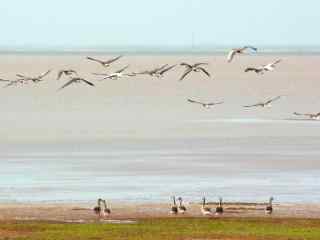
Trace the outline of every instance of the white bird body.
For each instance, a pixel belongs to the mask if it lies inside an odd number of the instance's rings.
[[[233,49],[230,51],[229,52],[227,57],[227,61],[230,63],[237,54],[243,54],[245,50],[250,49],[254,50],[256,53],[257,49],[258,48],[251,46],[245,46],[242,48],[237,48]]]
[[[212,216],[213,214],[211,210],[211,208],[207,207],[206,206],[206,200],[204,196],[203,198],[203,202],[201,208],[201,213],[205,216]]]

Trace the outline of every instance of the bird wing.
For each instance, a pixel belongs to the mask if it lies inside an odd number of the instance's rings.
[[[174,68],[175,67],[177,66],[175,65],[171,65],[173,66],[170,66],[166,68],[161,71],[160,72],[161,75],[170,70]]]
[[[225,102],[221,101],[223,102],[216,102],[208,103],[207,105],[211,106],[223,104]]]
[[[210,73],[205,69],[201,67],[198,67],[198,69],[199,69],[209,77],[211,77]]]
[[[192,68],[192,66],[190,64],[186,63],[184,63],[184,62],[179,65],[184,66],[188,68]]]
[[[24,75],[20,74],[16,74],[16,76],[24,79],[29,79],[31,78]]]
[[[195,100],[190,99],[186,100],[191,103],[199,104],[203,105],[206,104]]]
[[[87,59],[93,61],[103,64],[105,62],[103,61],[95,58],[89,57],[87,57]]]
[[[187,69],[183,74],[179,80],[181,81],[192,71],[191,67],[190,69]]]
[[[36,78],[41,79],[47,75],[52,71],[50,70],[47,71],[43,73]]]
[[[106,64],[110,64],[116,61],[122,57],[122,55],[119,56],[104,62]]]
[[[264,103],[267,104],[268,104],[275,101],[279,100],[282,96],[278,96],[274,98],[269,100],[266,102]]]
[[[247,45],[248,46],[244,46],[241,50],[251,49],[256,52],[257,52],[258,49],[257,48],[253,46]]]
[[[256,103],[258,104],[250,105],[246,105],[242,107],[248,108],[253,107],[257,107],[263,105],[260,103]]]
[[[274,66],[282,61],[283,60],[279,59],[275,61],[267,65]]]
[[[80,79],[81,81],[86,83],[87,84],[91,86],[95,86],[93,83],[84,79]]]
[[[57,79],[58,80],[61,78],[64,73],[64,70],[62,70],[58,72]]]
[[[72,79],[70,80],[58,89],[59,90],[61,90],[68,86],[74,82],[75,82],[75,79]]]
[[[129,66],[128,64],[127,66],[126,66],[121,69],[117,71],[116,72],[116,73],[120,73],[127,69]]]
[[[150,71],[149,70],[149,74],[156,73],[160,71],[161,71],[168,66],[168,64],[164,64],[166,65],[163,65],[160,67],[154,69]]]
[[[10,80],[2,79],[0,79],[1,82],[10,82]]]
[[[313,116],[313,114],[307,113],[301,113],[295,112],[292,114],[299,116],[305,116],[309,117]]]
[[[245,72],[253,71],[257,71],[260,69],[252,67],[249,67],[245,69]]]
[[[208,65],[208,63],[197,63],[192,66],[197,67],[203,65]]]
[[[236,53],[236,50],[231,50],[229,53],[227,58],[228,62],[231,62],[233,59]]]

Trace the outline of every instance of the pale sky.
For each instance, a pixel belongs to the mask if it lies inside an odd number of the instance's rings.
[[[39,47],[56,46],[73,47],[102,46],[130,46],[134,45],[149,46],[190,46],[192,33],[194,32],[196,45],[239,45],[243,44],[291,46],[300,45],[306,46],[319,45],[320,41],[319,25],[320,21],[320,0],[270,0],[266,1],[246,0],[146,0],[92,0],[88,1],[72,0],[1,0],[0,27],[1,31],[0,46],[28,46]]]

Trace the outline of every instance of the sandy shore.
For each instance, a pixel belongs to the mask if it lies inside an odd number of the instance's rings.
[[[25,221],[33,221],[37,220],[48,221],[79,222],[89,222],[97,220],[97,216],[94,214],[91,206],[84,204],[81,205],[73,204],[6,204],[0,204],[0,221],[20,220]],[[187,209],[187,213],[183,215],[179,214],[174,216],[169,214],[170,206],[169,204],[128,204],[116,205],[112,207],[112,214],[104,219],[107,221],[116,220],[136,220],[144,218],[180,217],[202,217],[200,210],[200,205],[195,203],[186,204]],[[320,204],[276,204],[274,207],[274,212],[271,216],[278,218],[311,218],[320,219]],[[225,212],[222,217],[269,217],[271,215],[266,215],[264,211],[265,205],[252,203],[245,204],[239,203],[226,203],[224,207]],[[215,209],[216,204],[209,204],[209,206]]]

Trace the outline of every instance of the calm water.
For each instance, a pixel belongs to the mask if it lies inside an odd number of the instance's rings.
[[[197,200],[204,194],[213,199],[222,196],[227,200],[240,201],[265,201],[271,194],[280,202],[320,202],[320,151],[318,147],[320,143],[320,138],[314,137],[262,137],[228,138],[217,137],[205,139],[174,139],[132,140],[117,140],[101,143],[35,144],[14,144],[0,145],[0,159],[1,163],[0,174],[0,202],[85,202],[92,201],[101,196],[113,200],[119,200],[131,202],[156,202],[167,201],[170,195],[175,194],[184,196],[186,200],[193,201]]]

